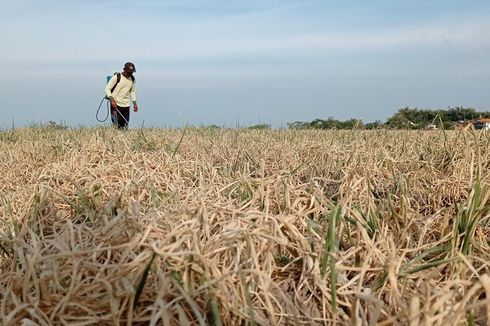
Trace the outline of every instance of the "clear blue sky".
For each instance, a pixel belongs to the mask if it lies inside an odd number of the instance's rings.
[[[226,125],[268,123],[278,126],[297,120],[308,121],[317,118],[360,118],[365,121],[384,120],[401,107],[440,108],[463,106],[490,111],[490,0],[412,0],[332,1],[292,0],[70,0],[0,0],[0,56],[2,68],[0,83],[0,127],[9,127],[13,118],[16,125],[50,121],[63,121],[72,126],[96,124],[94,114],[103,93],[106,73],[119,72],[125,61],[133,61],[136,66],[140,112],[132,115],[132,126],[178,126],[185,123]]]

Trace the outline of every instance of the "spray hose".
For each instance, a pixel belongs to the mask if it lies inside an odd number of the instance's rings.
[[[99,122],[105,122],[109,118],[111,110],[111,105],[109,100],[104,96],[101,101],[98,107],[96,114],[96,120]],[[105,118],[100,120],[99,115],[104,100],[107,100],[106,106],[107,108],[107,114]],[[127,125],[129,125],[129,122],[119,110],[116,106],[115,110],[119,115],[119,116],[123,118]]]
[[[96,114],[96,120],[99,122],[103,122],[107,121],[108,118],[110,114],[110,103],[111,102],[107,101],[107,114],[105,118],[103,119],[99,119],[99,113],[103,103],[106,98],[107,97],[103,97],[98,107]]]

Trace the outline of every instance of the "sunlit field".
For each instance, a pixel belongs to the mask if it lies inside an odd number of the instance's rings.
[[[490,133],[471,131],[390,131],[238,130],[213,128],[116,130],[111,128],[65,129],[53,126],[0,131],[0,317],[4,325],[195,325],[322,325],[326,324],[353,325],[453,325],[486,325],[490,319],[490,191]]]

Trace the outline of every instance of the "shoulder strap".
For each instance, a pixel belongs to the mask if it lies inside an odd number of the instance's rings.
[[[111,92],[112,93],[113,93],[116,87],[120,81],[121,79],[121,74],[119,73],[114,73],[114,76],[115,74],[117,79],[115,85],[112,87]]]
[[[130,90],[132,91],[134,87],[135,81],[135,77],[132,75],[131,74],[132,85]]]

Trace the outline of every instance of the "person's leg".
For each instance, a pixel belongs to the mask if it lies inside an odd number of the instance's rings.
[[[130,108],[128,107],[117,107],[117,121],[118,129],[123,129],[128,127],[129,120],[129,116]]]

